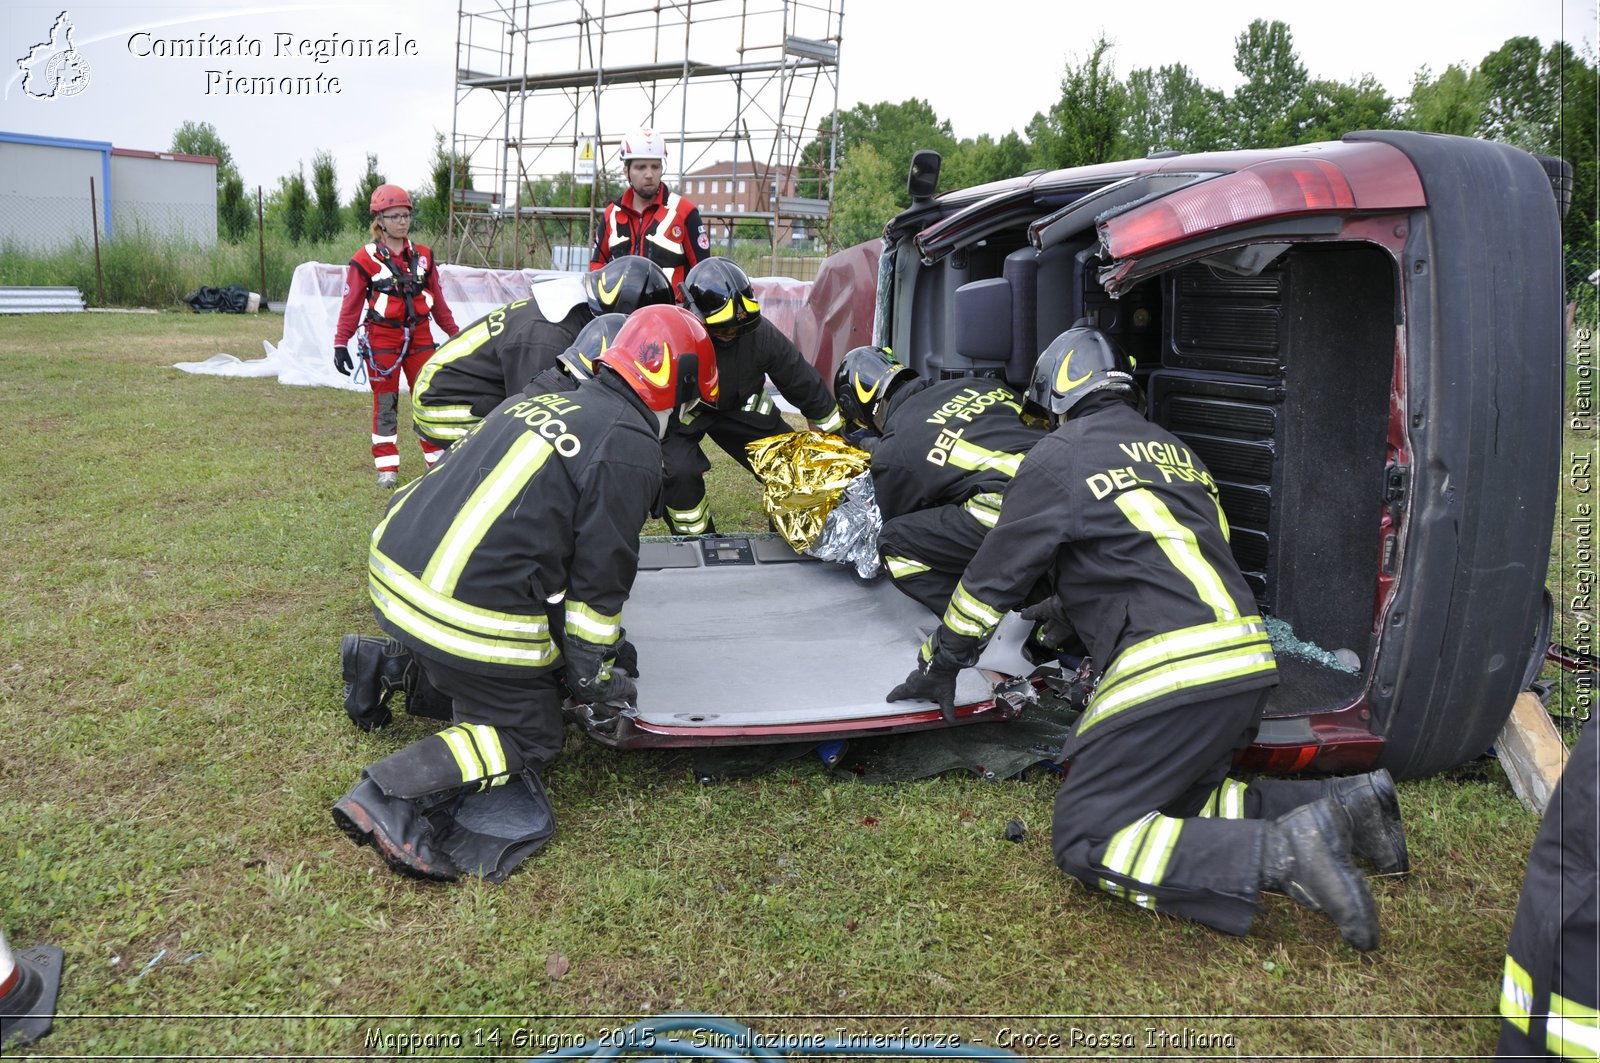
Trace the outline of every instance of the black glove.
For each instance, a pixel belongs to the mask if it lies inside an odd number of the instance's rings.
[[[638,678],[640,674],[638,664],[637,650],[633,644],[626,639],[624,632],[606,659],[615,670],[619,670],[634,678]]]
[[[891,702],[902,700],[925,700],[937,702],[944,721],[955,722],[955,690],[957,677],[963,665],[962,661],[942,646],[941,629],[932,636],[919,653],[918,666],[903,682],[888,694],[886,701]]]
[[[633,679],[620,669],[614,668],[604,660],[602,648],[569,636],[565,652],[568,686],[577,701],[587,704],[610,702],[633,701],[637,695],[637,689]]]
[[[919,667],[911,672],[905,681],[893,689],[887,696],[886,701],[891,702],[902,700],[923,700],[937,702],[942,718],[947,722],[955,722],[955,689],[958,672],[935,668]]]
[[[1082,649],[1076,630],[1067,615],[1059,597],[1053,596],[1020,611],[1020,617],[1035,623],[1035,629],[1031,636],[1032,640],[1043,649],[1054,652],[1069,648]]]
[[[354,364],[348,349],[347,345],[340,344],[334,347],[333,357],[334,365],[337,371],[346,376],[350,376],[353,372]]]

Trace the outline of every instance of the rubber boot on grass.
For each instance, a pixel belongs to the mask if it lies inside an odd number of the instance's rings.
[[[1331,780],[1328,785],[1328,794],[1347,817],[1353,854],[1371,863],[1377,872],[1384,874],[1406,873],[1411,869],[1394,779],[1386,769],[1367,774]]]
[[[389,638],[346,634],[341,641],[341,663],[344,682],[343,702],[350,719],[362,731],[369,732],[390,724],[392,717],[390,702],[395,692],[404,689],[408,669],[415,667],[411,653],[398,642]]]
[[[386,795],[375,781],[364,775],[354,788],[336,803],[332,811],[334,822],[356,845],[371,845],[392,870],[405,876],[442,881],[454,881],[459,874],[449,856],[435,847],[431,822],[412,801],[401,797]]]
[[[1363,875],[1355,867],[1350,856],[1351,840],[1346,815],[1332,798],[1324,798],[1295,809],[1267,824],[1262,887],[1280,890],[1302,906],[1328,915],[1337,925],[1345,942],[1359,951],[1372,951],[1379,946],[1379,926],[1375,902]]]

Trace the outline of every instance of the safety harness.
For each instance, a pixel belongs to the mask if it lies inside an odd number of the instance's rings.
[[[375,296],[382,295],[399,299],[404,311],[398,322],[402,332],[402,342],[397,358],[386,370],[381,367],[364,331],[358,341],[358,350],[361,360],[360,370],[354,376],[358,383],[364,383],[374,375],[379,379],[386,379],[398,370],[409,352],[413,329],[428,318],[429,314],[416,312],[415,300],[425,295],[426,285],[423,278],[416,275],[412,266],[419,255],[414,245],[409,245],[411,252],[409,263],[405,252],[398,260],[383,241],[374,241],[371,257],[387,270],[388,276],[380,280],[369,273],[368,303],[364,323],[394,326],[397,319],[380,314],[375,305]]]

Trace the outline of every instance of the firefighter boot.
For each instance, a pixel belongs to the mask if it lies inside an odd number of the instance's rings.
[[[1410,865],[1396,788],[1391,775],[1385,768],[1364,775],[1329,780],[1327,793],[1348,817],[1353,855],[1368,860],[1380,874],[1399,874],[1409,872]]]
[[[343,699],[347,714],[359,729],[369,732],[387,725],[392,719],[390,702],[395,692],[403,689],[408,669],[415,667],[410,653],[397,641],[387,638],[346,634],[341,641],[341,663],[344,682]]]
[[[411,715],[448,722],[453,719],[453,700],[435,687],[418,661],[414,657],[411,667],[407,670],[404,689],[406,697],[405,711]]]
[[[1350,834],[1345,815],[1330,797],[1299,807],[1266,824],[1262,887],[1281,890],[1302,906],[1327,914],[1337,925],[1345,942],[1359,951],[1371,951],[1379,945],[1379,927],[1375,902],[1364,877],[1356,869],[1350,858]]]
[[[459,876],[456,868],[444,851],[436,849],[431,822],[410,800],[385,794],[375,781],[364,775],[354,788],[336,803],[332,811],[335,824],[358,846],[370,844],[393,870],[405,876],[452,882]]]

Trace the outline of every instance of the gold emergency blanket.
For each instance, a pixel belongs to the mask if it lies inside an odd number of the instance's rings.
[[[816,539],[845,486],[869,468],[870,455],[847,445],[839,437],[810,431],[777,435],[753,441],[746,446],[753,470],[763,485],[763,507],[778,530],[796,552],[804,552]]]

